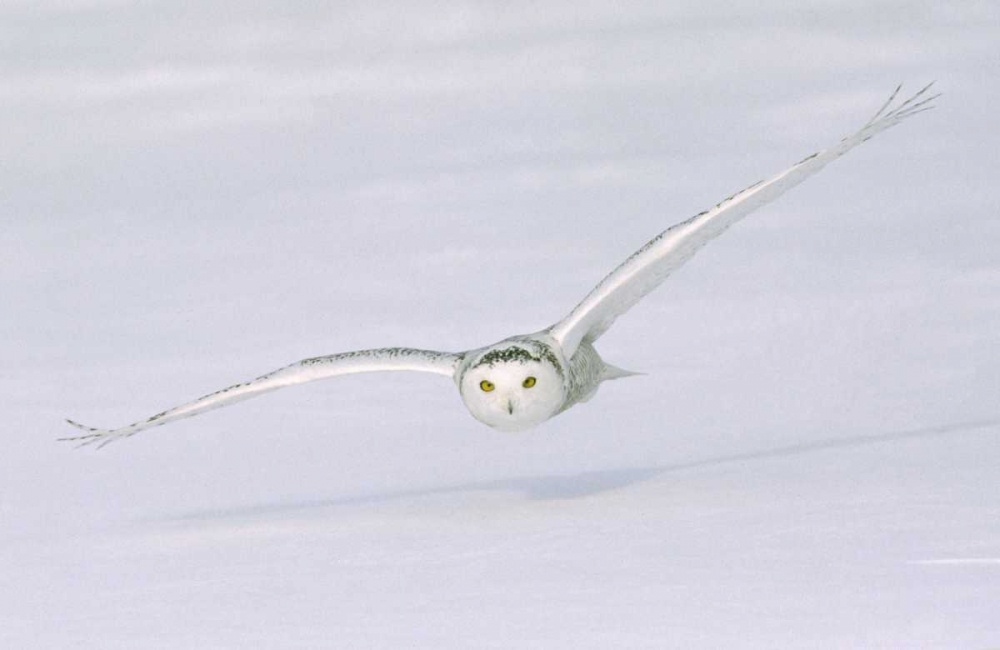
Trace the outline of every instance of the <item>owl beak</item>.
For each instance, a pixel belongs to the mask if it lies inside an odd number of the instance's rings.
[[[508,400],[507,409],[509,414],[513,415],[514,407],[513,402],[512,400]]]

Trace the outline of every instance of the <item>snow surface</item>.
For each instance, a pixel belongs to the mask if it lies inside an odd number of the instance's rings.
[[[0,101],[0,436],[0,648],[1000,648],[1000,244],[995,3],[766,2],[738,11],[728,3],[338,5],[121,3],[96,1],[4,3]],[[502,434],[474,422],[446,377],[364,376],[289,389],[149,432],[96,453],[55,444],[67,416],[95,426],[116,426],[304,357],[383,344],[459,350],[546,326],[565,314],[604,274],[660,230],[835,141],[868,118],[899,80],[915,88],[933,78],[945,93],[938,108],[876,138],[714,242],[614,327],[598,345],[610,363],[648,374],[608,384],[592,400],[525,434]]]

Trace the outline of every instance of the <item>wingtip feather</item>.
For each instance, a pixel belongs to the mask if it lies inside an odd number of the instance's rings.
[[[99,449],[116,440],[123,436],[111,430],[105,430],[87,426],[68,418],[64,421],[79,430],[85,432],[83,435],[70,436],[57,438],[58,442],[77,442],[76,448],[84,447],[96,444]]]

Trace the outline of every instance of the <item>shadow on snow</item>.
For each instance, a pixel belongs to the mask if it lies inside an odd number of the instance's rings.
[[[169,518],[173,520],[207,520],[251,516],[284,511],[380,503],[409,498],[474,492],[497,491],[521,493],[529,500],[579,499],[624,488],[651,480],[662,475],[755,461],[798,456],[831,450],[846,449],[975,431],[1000,426],[1000,420],[982,420],[891,432],[883,434],[851,436],[721,456],[688,462],[655,466],[589,471],[572,474],[509,478],[428,488],[395,491],[330,499],[284,503],[221,510],[201,511]]]

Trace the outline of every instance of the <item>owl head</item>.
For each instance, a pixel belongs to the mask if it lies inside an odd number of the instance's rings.
[[[518,431],[537,425],[556,414],[564,402],[566,393],[565,372],[562,363],[550,347],[536,341],[501,342],[479,351],[467,361],[466,369],[460,376],[459,387],[462,398],[467,408],[476,419],[492,427],[506,431]]]

